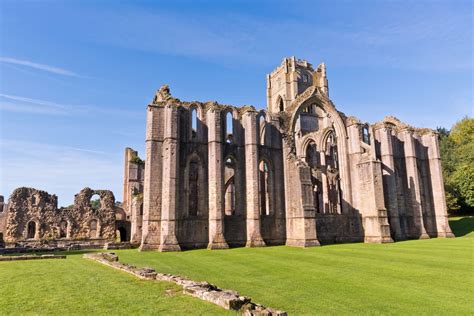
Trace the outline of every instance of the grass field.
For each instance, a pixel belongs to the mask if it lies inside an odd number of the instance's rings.
[[[258,303],[288,311],[291,315],[326,314],[395,314],[474,315],[474,267],[473,263],[474,237],[474,217],[452,218],[451,225],[458,238],[405,241],[392,244],[343,244],[304,249],[280,246],[255,249],[241,248],[222,251],[195,250],[178,253],[138,252],[134,250],[117,251],[121,261],[139,266],[151,266],[162,272],[182,275],[197,280],[206,280],[223,288],[233,289],[251,297]],[[18,262],[0,262],[0,314],[16,313],[63,314],[103,314],[110,311],[116,314],[211,314],[226,312],[214,306],[179,294],[165,295],[167,289],[175,292],[176,288],[166,283],[139,281],[126,274],[83,259],[78,255],[71,255],[65,260]]]

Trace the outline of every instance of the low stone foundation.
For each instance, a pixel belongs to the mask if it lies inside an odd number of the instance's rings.
[[[193,281],[176,275],[157,273],[153,268],[140,268],[126,264],[120,263],[116,254],[112,253],[94,253],[90,254],[85,254],[83,257],[94,260],[111,267],[132,274],[140,279],[166,281],[175,283],[183,287],[183,293],[193,296],[202,300],[207,301],[222,307],[228,310],[240,311],[243,315],[262,316],[287,316],[286,312],[276,310],[251,302],[251,298],[239,295],[236,291],[221,289],[207,282],[201,282]]]
[[[66,259],[66,255],[56,255],[48,254],[46,255],[32,255],[12,256],[0,256],[0,261],[14,261],[31,260],[50,259]]]

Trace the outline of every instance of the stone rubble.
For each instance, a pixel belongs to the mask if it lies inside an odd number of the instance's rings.
[[[126,272],[132,274],[141,279],[150,280],[155,280],[171,282],[181,286],[184,293],[222,307],[228,310],[240,311],[242,315],[251,316],[261,316],[265,315],[272,316],[286,316],[287,312],[272,309],[259,304],[253,303],[249,297],[239,295],[237,291],[220,289],[216,286],[205,281],[199,282],[187,279],[186,278],[170,274],[157,273],[153,268],[139,268],[131,265],[120,263],[118,257],[115,253],[91,253],[83,255],[86,258],[94,260],[106,265]]]

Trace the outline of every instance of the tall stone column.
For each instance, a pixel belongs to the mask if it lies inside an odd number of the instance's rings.
[[[324,166],[325,170],[321,173],[322,191],[322,204],[323,206],[322,213],[329,213],[329,190],[327,176],[327,172],[326,157],[325,153],[321,148],[320,155],[321,166]]]
[[[432,191],[436,221],[437,237],[454,237],[448,222],[447,209],[441,163],[439,148],[438,137],[437,133],[433,132],[423,136],[423,139],[428,146],[428,155],[430,174]]]
[[[261,229],[259,203],[259,171],[258,167],[259,162],[257,142],[257,132],[256,113],[253,111],[248,111],[243,115],[242,120],[245,131],[245,149],[246,183],[246,199],[247,203],[246,214],[247,236],[246,247],[256,247],[265,246],[265,243],[261,236]]]
[[[163,161],[162,156],[164,121],[164,107],[156,105],[149,105],[147,109],[146,142],[146,152],[144,182],[144,191],[143,204],[144,208],[142,234],[140,250],[158,250],[160,243],[161,221],[161,211],[162,201],[161,197],[162,189],[162,173]]]
[[[382,167],[382,176],[384,185],[385,203],[390,221],[390,226],[396,240],[400,240],[404,238],[401,230],[398,206],[397,186],[396,182],[395,167],[392,139],[392,130],[386,127],[382,127],[374,131],[375,132],[380,143],[380,148]]]
[[[220,109],[215,106],[208,110],[207,114],[208,132],[208,145],[209,155],[208,159],[209,163],[208,170],[209,174],[208,178],[209,188],[209,240],[208,249],[224,249],[229,248],[224,236],[224,172],[223,141],[225,131],[222,130],[221,113]]]
[[[421,198],[420,181],[418,173],[415,143],[412,130],[407,129],[402,131],[404,138],[404,145],[406,168],[407,174],[408,188],[410,196],[411,211],[413,218],[413,226],[411,234],[421,239],[429,239],[429,237],[424,226],[421,202]]]
[[[167,251],[179,251],[181,250],[176,237],[177,194],[178,177],[179,147],[178,141],[179,139],[179,115],[176,106],[172,105],[166,105],[165,110],[165,123],[163,149],[163,169],[162,178],[163,178],[162,195],[161,240],[159,250],[164,252]]]

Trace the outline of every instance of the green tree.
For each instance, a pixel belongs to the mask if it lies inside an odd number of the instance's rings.
[[[446,197],[448,208],[451,212],[461,211],[474,211],[474,119],[466,117],[454,124],[450,132],[443,128],[438,128],[440,139],[440,147],[445,185]]]

